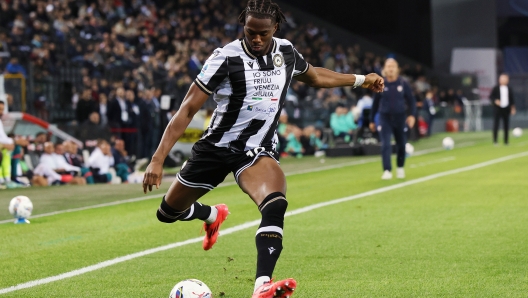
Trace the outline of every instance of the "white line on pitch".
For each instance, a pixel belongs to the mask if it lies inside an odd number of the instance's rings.
[[[112,206],[143,201],[156,198],[160,198],[163,194],[157,194],[155,195],[151,195],[128,199],[93,205],[50,212],[34,215],[31,217],[32,219],[45,217],[67,213],[75,212]],[[319,167],[305,170],[300,170],[287,173],[284,175],[289,176],[310,173],[328,170],[369,163],[374,162],[379,160],[379,156],[374,158],[368,158],[344,163]],[[433,148],[419,151],[412,155],[418,156],[436,152],[443,151],[443,148]],[[237,184],[234,182],[224,182],[216,188],[231,186]],[[456,147],[465,147],[473,145],[475,142],[466,142],[459,145]],[[6,220],[0,220],[0,224],[12,223],[14,219],[8,219]]]
[[[410,168],[414,168],[421,167],[434,164],[447,162],[450,161],[456,160],[456,157],[452,156],[449,156],[449,157],[438,159],[433,160],[416,164],[410,164],[409,166]]]
[[[469,171],[522,157],[528,156],[528,151],[468,166],[435,174],[393,185],[376,189],[351,196],[311,205],[294,210],[286,213],[286,217],[297,215],[318,209],[324,207],[338,204],[382,193],[447,176]],[[203,238],[198,237],[179,242],[169,244],[116,258],[54,276],[31,281],[6,288],[0,289],[0,294],[2,294],[33,287],[73,277],[94,271],[120,263],[159,252],[195,243],[201,242]],[[223,230],[219,236],[224,236],[256,226],[260,225],[260,220],[254,220]]]

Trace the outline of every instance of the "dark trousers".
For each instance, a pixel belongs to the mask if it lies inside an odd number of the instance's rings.
[[[406,151],[405,153],[406,137],[406,114],[380,114],[380,122],[381,126],[380,137],[382,144],[382,152],[383,170],[392,170],[391,159],[392,148],[391,143],[392,135],[394,135],[397,147],[397,167],[404,167]]]
[[[494,112],[493,138],[493,143],[497,143],[500,120],[502,120],[503,124],[504,132],[504,143],[508,145],[509,131],[509,121],[511,110],[510,108],[505,108],[495,107]]]
[[[434,115],[429,115],[428,122],[428,127],[427,136],[431,136],[432,132],[434,117]],[[415,125],[417,125],[416,123]]]

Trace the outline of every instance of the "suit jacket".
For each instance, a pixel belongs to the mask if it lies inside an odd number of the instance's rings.
[[[107,107],[107,112],[108,124],[112,127],[129,127],[132,122],[132,117],[135,115],[132,109],[132,105],[130,101],[126,100],[125,101],[127,107],[128,117],[128,121],[123,123],[121,111],[121,107],[119,103],[116,98],[114,98],[108,102]]]
[[[501,100],[500,99],[500,86],[495,86],[492,90],[491,94],[490,95],[490,99],[492,102],[494,106],[499,107],[494,104],[494,101],[497,99]],[[511,107],[515,105],[515,103],[514,94],[512,89],[509,85],[508,88],[509,105],[506,108],[510,109]]]

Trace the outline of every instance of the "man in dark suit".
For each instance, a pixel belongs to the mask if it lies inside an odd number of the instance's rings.
[[[499,86],[494,87],[491,93],[490,98],[494,106],[494,117],[493,136],[493,140],[494,144],[497,144],[497,141],[499,125],[501,118],[503,122],[504,132],[504,144],[508,145],[509,121],[510,115],[515,115],[516,111],[515,106],[514,96],[512,88],[508,86],[509,81],[509,77],[506,73],[499,76]]]
[[[116,97],[108,103],[107,113],[108,123],[110,127],[112,132],[116,137],[121,138],[123,137],[123,133],[129,128],[132,123],[133,111],[131,102],[126,100],[125,95],[125,89],[121,87],[116,89]]]

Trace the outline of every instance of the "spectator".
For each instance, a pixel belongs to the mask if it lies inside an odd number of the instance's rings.
[[[108,108],[107,115],[110,128],[111,126],[112,133],[118,137],[122,137],[123,129],[129,126],[132,121],[131,118],[132,106],[130,102],[126,100],[125,95],[125,91],[123,87],[118,87],[116,90],[116,94],[115,98],[111,100],[108,104]]]
[[[36,84],[35,88],[34,89],[34,100],[33,102],[36,113],[36,116],[40,118],[45,121],[49,121],[48,120],[47,99],[45,94],[42,90],[42,86],[40,84]]]
[[[70,183],[75,184],[84,184],[82,178],[78,179],[74,179],[74,175],[80,174],[80,168],[68,164],[62,154],[58,154],[55,152],[63,153],[62,145],[59,145],[59,149],[56,151],[55,146],[50,142],[46,142],[44,145],[44,153],[41,157],[38,165],[34,171],[35,175],[45,177],[48,181],[48,185],[58,185]]]
[[[125,149],[125,142],[120,139],[116,139],[113,148],[111,149],[115,164],[114,167],[116,171],[116,175],[121,178],[122,181],[126,183],[128,180],[128,176],[132,169],[130,165],[130,159],[126,150]]]
[[[279,142],[278,150],[279,154],[281,154],[286,151],[285,150],[287,145],[287,138],[289,134],[288,127],[288,116],[284,109],[279,117],[279,123],[277,127],[277,134]]]
[[[77,103],[76,114],[76,119],[79,124],[81,124],[85,122],[94,111],[98,111],[98,107],[97,104],[92,98],[90,89],[85,89],[82,93],[81,100]]]
[[[145,116],[141,124],[142,139],[144,140],[144,150],[143,157],[150,158],[154,152],[157,146],[158,139],[161,132],[161,127],[160,108],[159,103],[153,95],[151,90],[145,90]]]
[[[7,42],[6,40],[7,40],[6,36],[4,32],[0,32],[0,59],[2,58],[6,58],[10,57],[10,54]],[[0,17],[1,19],[1,15]]]
[[[427,116],[426,122],[428,126],[427,131],[427,136],[431,136],[433,123],[436,112],[435,105],[434,107],[433,93],[432,91],[428,91],[423,102],[423,109],[425,112]]]
[[[292,156],[298,157],[302,157],[305,150],[301,142],[302,131],[299,127],[294,127],[291,132],[287,138],[287,144],[285,149],[285,153],[286,152]]]
[[[129,115],[130,120],[126,126],[126,131],[122,134],[124,142],[126,149],[130,154],[135,156],[137,153],[137,148],[138,132],[140,117],[140,108],[135,100],[135,95],[133,90],[126,90],[125,97],[131,111]]]
[[[303,134],[300,140],[304,149],[304,155],[313,155],[318,151],[324,149],[324,145],[321,139],[320,140],[321,135],[321,131],[320,130],[316,130],[314,126],[308,126],[303,129]]]
[[[345,142],[349,142],[357,126],[354,121],[352,113],[348,111],[348,110],[343,104],[339,104],[336,108],[335,112],[331,114],[330,123],[330,127],[331,127],[335,137],[339,138],[343,138]]]
[[[363,119],[365,110],[369,110],[372,108],[373,100],[371,91],[367,91],[363,97],[358,101],[356,108],[356,112],[355,112],[357,116],[354,116],[354,119],[357,120],[359,126],[362,127],[365,119]]]
[[[15,141],[14,142],[15,146],[11,154],[11,181],[21,186],[26,186],[26,184],[19,181],[18,179],[18,175],[20,163],[20,161],[24,155],[24,151],[23,147],[27,146],[29,142],[24,138],[17,137],[12,133],[7,136],[11,138]]]
[[[80,126],[76,135],[78,139],[82,141],[85,147],[89,148],[93,148],[97,146],[97,140],[102,139],[108,141],[111,139],[111,134],[110,130],[108,126],[104,126],[100,124],[100,118],[99,113],[94,111],[90,114],[89,119]]]
[[[12,57],[6,67],[6,73],[11,74],[20,74],[24,76],[25,78],[27,77],[27,73],[25,69],[22,65],[20,65],[17,57]]]
[[[94,178],[95,183],[108,183],[112,181],[112,176],[109,171],[114,164],[114,160],[109,143],[105,140],[100,139],[97,143],[97,146],[91,154],[88,160],[87,165],[92,173]]]
[[[73,141],[63,141],[64,151],[64,157],[67,163],[73,166],[79,167],[81,169],[81,173],[82,177],[86,179],[87,184],[94,184],[94,180],[93,176],[91,172],[88,168],[84,166],[84,161],[82,155],[80,155],[77,143]]]
[[[103,127],[108,125],[108,120],[107,113],[108,109],[107,100],[107,95],[104,93],[100,93],[99,96],[99,109],[100,121],[100,125],[103,126]]]

